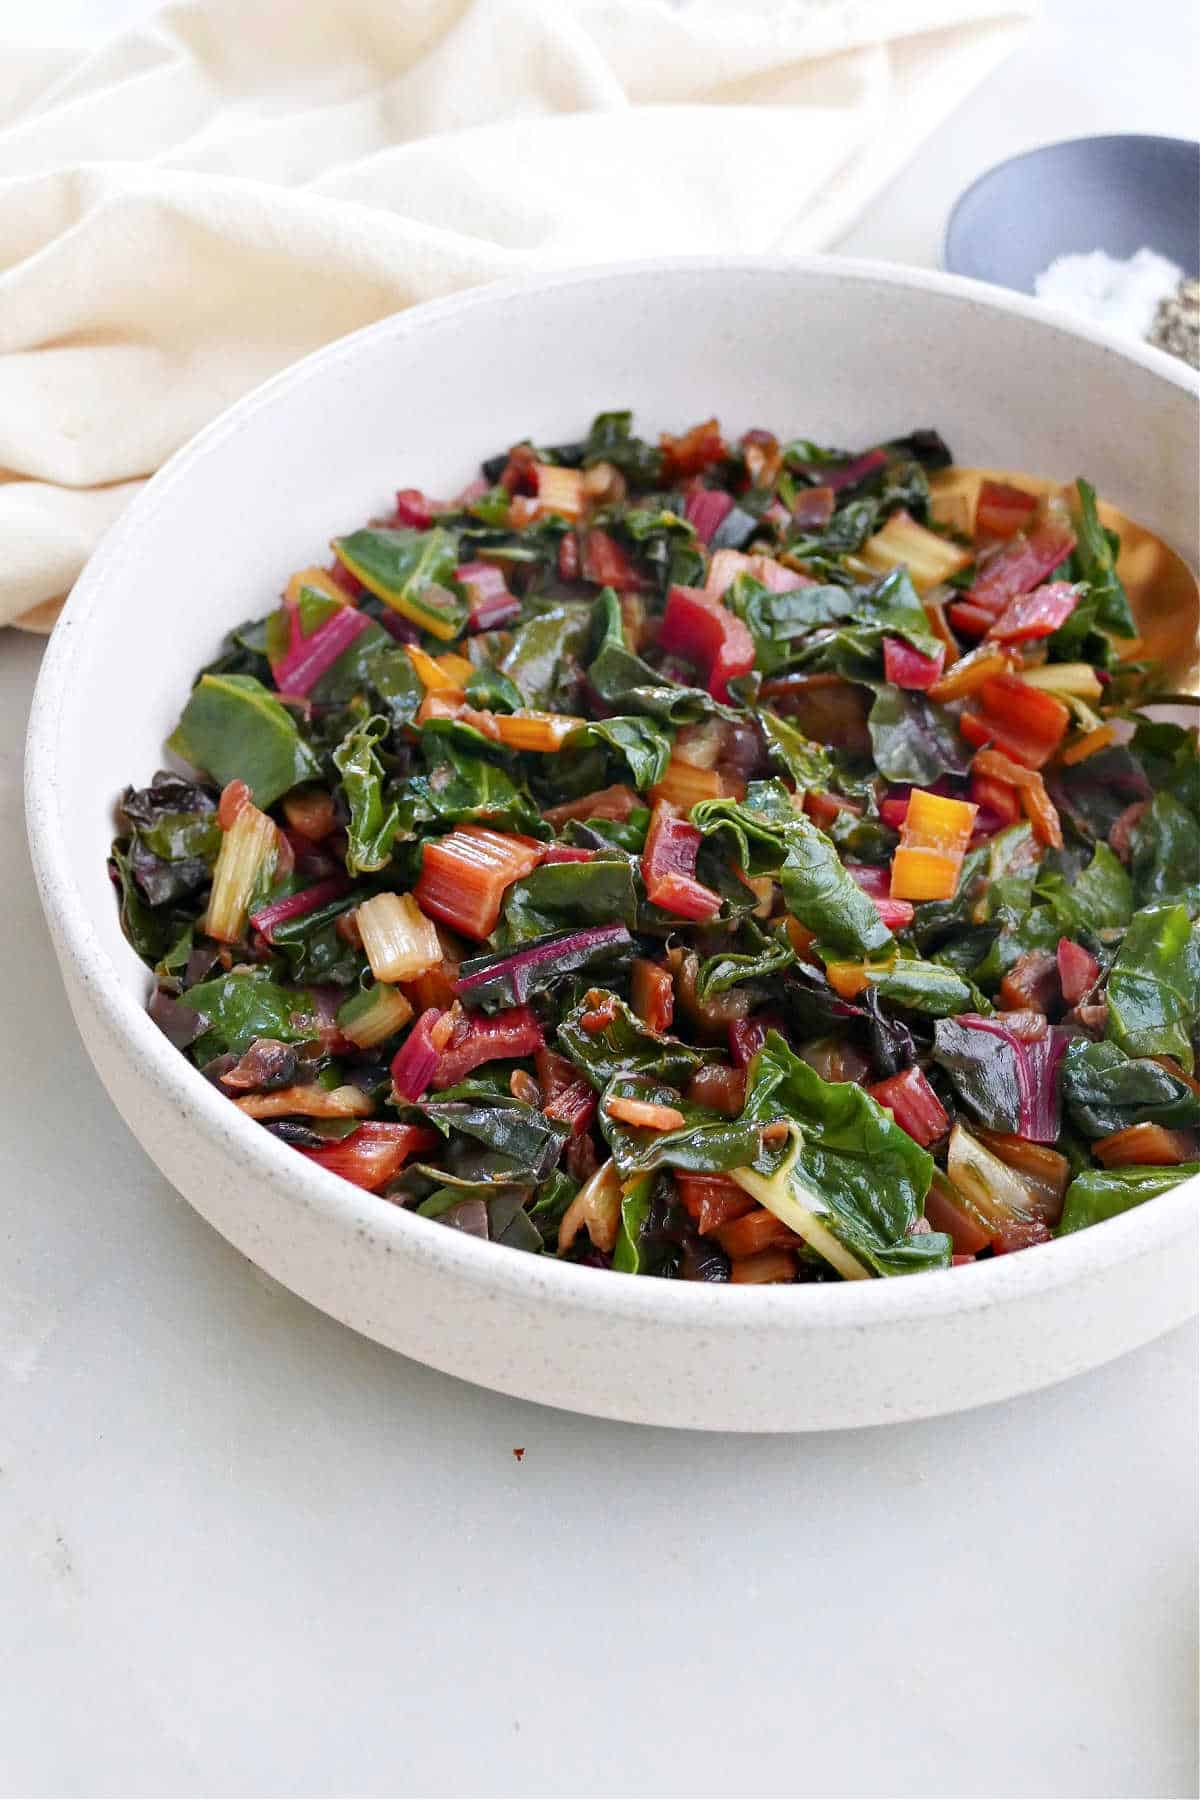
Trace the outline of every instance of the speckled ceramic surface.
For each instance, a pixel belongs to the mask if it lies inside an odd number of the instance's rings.
[[[113,803],[124,784],[153,772],[194,675],[232,623],[267,609],[289,571],[310,562],[333,532],[381,507],[397,485],[451,491],[473,473],[476,458],[527,434],[546,442],[570,436],[599,409],[630,404],[650,431],[716,412],[731,431],[761,423],[850,444],[936,423],[964,462],[1088,474],[1102,492],[1197,561],[1196,383],[1158,358],[1046,320],[1032,303],[946,277],[824,258],[620,266],[468,295],[387,320],[306,360],[234,407],[171,462],[110,534],[79,582],[47,652],[32,714],[27,761],[27,819],[39,888],[79,1029],[117,1108],[165,1175],[219,1231],[273,1276],[353,1328],[436,1367],[514,1394],[603,1415],[670,1425],[765,1431],[844,1427],[924,1416],[1001,1398],[1081,1371],[1169,1329],[1196,1307],[1196,1182],[1061,1243],[961,1270],[843,1287],[731,1289],[606,1274],[491,1246],[396,1209],[315,1168],[232,1108],[160,1035],[144,1012],[147,974],[121,938],[105,868]]]

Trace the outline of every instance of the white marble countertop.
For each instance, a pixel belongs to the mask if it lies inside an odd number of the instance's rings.
[[[1196,1331],[1189,1327],[1106,1369],[1021,1401],[915,1426],[768,1440],[665,1433],[585,1420],[497,1397],[414,1366],[354,1336],[275,1287],[205,1227],[155,1172],[112,1110],[76,1038],[33,893],[20,812],[20,742],[41,645],[8,631],[0,643],[0,1492],[0,1793],[49,1795],[1189,1796],[1195,1793]],[[847,239],[851,251],[934,263],[949,202],[971,176],[1013,149],[1087,131],[1195,129],[1188,58],[1165,47],[1186,32],[1187,4],[1148,0],[1135,13],[1108,0],[1053,0],[1030,45],[965,104]],[[44,5],[21,22],[72,36],[145,9],[133,0]]]

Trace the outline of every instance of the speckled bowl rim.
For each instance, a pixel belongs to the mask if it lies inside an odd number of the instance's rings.
[[[129,993],[99,941],[75,879],[58,803],[59,784],[72,778],[60,765],[60,722],[69,703],[76,658],[89,633],[106,629],[119,608],[119,568],[135,555],[140,527],[188,481],[193,466],[219,450],[249,419],[295,389],[322,381],[381,337],[402,341],[432,325],[482,309],[498,315],[533,290],[565,289],[660,272],[797,274],[832,283],[871,282],[954,297],[968,307],[1023,317],[1039,331],[1080,338],[1196,396],[1200,383],[1163,353],[1125,344],[1100,329],[1056,318],[1033,300],[965,278],[859,259],[813,256],[699,256],[631,260],[508,280],[401,312],[325,346],[243,397],[174,455],[112,527],[75,585],[46,651],[31,710],[26,759],[26,814],[32,858],[42,901],[62,954],[98,1023],[125,1049],[142,1077],[176,1108],[181,1132],[194,1129],[223,1142],[238,1158],[248,1188],[259,1175],[287,1188],[296,1206],[338,1233],[366,1233],[381,1249],[509,1297],[623,1319],[693,1326],[718,1334],[832,1327],[851,1328],[965,1314],[1049,1293],[1184,1239],[1194,1225],[1200,1177],[1107,1222],[1030,1252],[905,1279],[794,1287],[734,1287],[653,1280],[530,1256],[440,1226],[381,1200],[314,1166],[232,1107],[166,1039]]]

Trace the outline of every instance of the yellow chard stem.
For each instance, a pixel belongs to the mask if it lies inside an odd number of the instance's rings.
[[[277,850],[277,829],[272,819],[248,801],[223,836],[215,867],[205,929],[210,937],[229,943],[241,942],[246,930],[248,910],[261,874],[273,868]]]
[[[799,1150],[799,1140],[793,1129],[791,1154],[774,1176],[766,1177],[752,1169],[744,1167],[730,1171],[730,1178],[800,1236],[847,1280],[870,1279],[870,1273],[840,1242],[810,1209],[796,1197],[793,1173]]]

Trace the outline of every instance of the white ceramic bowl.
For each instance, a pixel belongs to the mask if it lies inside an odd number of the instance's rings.
[[[830,260],[738,259],[612,267],[472,293],[392,318],[312,356],[240,402],[170,462],[111,532],[81,578],[49,645],[34,704],[28,751],[28,825],[40,892],[79,1029],[117,1108],[165,1175],[224,1236],[281,1282],[357,1330],[435,1367],[513,1394],[625,1420],[736,1430],[830,1428],[906,1419],[991,1401],[1071,1375],[1139,1344],[1181,1321],[1196,1304],[1196,1182],[1057,1244],[952,1272],[842,1286],[737,1289],[602,1273],[489,1245],[399,1210],[314,1167],[235,1110],[166,1042],[144,1012],[148,976],[122,938],[105,866],[115,796],[156,768],[196,671],[232,623],[268,610],[288,572],[321,556],[327,538],[382,507],[398,485],[453,492],[480,457],[526,434],[545,442],[574,436],[598,410],[632,404],[645,429],[675,428],[715,411],[730,430],[761,424],[854,446],[929,423],[942,429],[962,462],[1089,476],[1102,493],[1196,559],[1196,384],[1161,358],[1043,318],[1034,303],[943,276]]]

